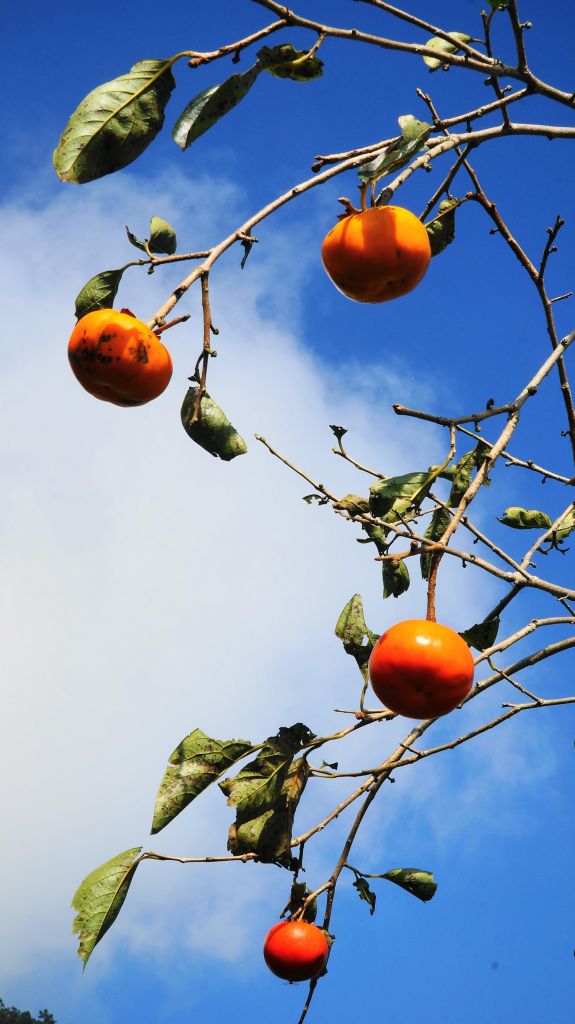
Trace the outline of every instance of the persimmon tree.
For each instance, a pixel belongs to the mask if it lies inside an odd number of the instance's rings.
[[[556,325],[556,305],[571,294],[551,295],[546,274],[564,222],[561,215],[543,231],[538,252],[530,252],[510,230],[496,196],[486,193],[480,176],[481,149],[494,143],[511,159],[516,137],[575,140],[575,130],[565,113],[575,106],[575,95],[541,79],[530,66],[527,23],[522,21],[516,0],[492,0],[456,31],[438,26],[383,0],[358,0],[381,13],[383,35],[318,22],[306,16],[304,0],[293,9],[272,0],[254,0],[271,19],[257,31],[233,41],[215,40],[212,52],[183,51],[168,59],[143,59],[130,70],[93,90],[72,114],[54,154],[54,167],[62,181],[84,184],[133,163],[164,127],[166,107],[175,89],[174,64],[185,61],[192,72],[191,100],[178,103],[172,130],[174,141],[184,151],[239,103],[266,73],[311,88],[323,69],[321,46],[329,37],[344,47],[367,47],[400,52],[407,61],[419,61],[422,73],[444,71],[476,78],[477,102],[474,109],[438,111],[431,90],[419,89],[420,116],[398,112],[399,131],[388,138],[312,159],[312,174],[292,184],[204,251],[180,251],[174,228],[154,213],[147,238],[140,239],[128,228],[128,240],[139,255],[119,268],[96,272],[76,298],[77,317],[114,306],[124,273],[132,268],[155,274],[178,261],[191,266],[147,323],[166,342],[166,332],[188,319],[172,312],[194,285],[201,293],[204,332],[190,360],[190,385],[182,406],[182,425],[199,447],[227,462],[248,450],[245,442],[218,404],[210,282],[220,257],[231,248],[240,248],[242,270],[251,259],[259,223],[304,194],[342,175],[348,192],[359,186],[358,198],[341,197],[344,219],[364,210],[400,203],[401,188],[414,174],[440,163],[444,173],[418,218],[426,226],[433,262],[450,244],[465,245],[464,205],[475,204],[524,270],[525,287],[535,291],[541,309],[535,349],[526,357],[523,385],[502,404],[465,412],[422,410],[394,404],[398,431],[405,416],[443,430],[444,457],[439,465],[407,467],[400,475],[388,476],[382,467],[361,465],[349,448],[346,427],[333,424],[334,455],[349,464],[350,493],[335,493],[261,435],[255,436],[276,460],[305,481],[305,501],[321,505],[356,528],[382,574],[384,599],[400,599],[418,573],[427,589],[426,619],[435,623],[437,590],[442,564],[451,559],[497,579],[502,595],[460,634],[475,656],[474,684],[463,702],[478,701],[487,690],[500,685],[506,697],[497,716],[460,733],[456,711],[449,716],[453,736],[440,744],[427,737],[438,718],[412,721],[401,741],[376,765],[345,772],[321,760],[322,747],[397,716],[386,707],[369,707],[369,659],[379,635],[366,624],[360,594],[350,597],[334,629],[359,672],[356,705],[345,711],[349,724],[319,736],[300,721],[261,741],[207,737],[198,726],[177,743],[160,782],[151,831],[157,834],[214,782],[236,813],[227,838],[227,853],[169,856],[136,846],[113,857],[83,880],[74,898],[80,955],[85,963],[121,909],[136,870],[145,861],[273,863],[286,873],[285,918],[319,923],[328,937],[335,895],[344,878],[350,879],[372,914],[377,903],[372,879],[390,880],[425,902],[433,897],[437,886],[430,870],[384,865],[377,876],[350,862],[352,846],[371,803],[383,797],[384,784],[407,766],[421,772],[427,759],[469,742],[525,713],[575,702],[575,696],[541,695],[533,668],[575,646],[575,590],[554,578],[567,538],[575,529],[575,411],[567,366],[575,329],[561,338]],[[537,405],[531,401],[542,385],[556,390],[564,411],[563,441],[550,453],[550,465],[540,465],[514,447],[514,432],[525,417],[537,428]],[[502,468],[546,485],[544,508],[501,507],[498,521],[510,530],[506,547],[477,524],[487,484],[494,504]],[[355,806],[355,816],[335,864],[326,878],[302,882],[306,847],[347,808]],[[319,821],[298,834],[295,816],[308,781],[350,778],[350,791]],[[550,116],[543,124],[522,120],[522,106],[534,95],[545,101]],[[198,90],[204,65],[217,62],[225,68],[221,84]],[[523,595],[530,594],[529,617],[518,629],[507,626],[509,608],[522,608]],[[293,28],[309,32],[309,49],[297,50],[289,37]],[[306,1015],[319,979],[312,976],[300,1023]],[[399,25],[414,37],[411,43],[394,37]],[[549,627],[562,630],[561,639],[545,642]],[[521,642],[541,636],[536,649],[526,652]],[[549,578],[536,569],[548,555]]]

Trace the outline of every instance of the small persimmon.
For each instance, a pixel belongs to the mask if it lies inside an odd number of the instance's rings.
[[[474,662],[470,649],[460,635],[447,626],[426,620],[405,620],[392,626],[379,638],[372,651],[369,661],[369,675],[372,688],[381,702],[392,711],[410,718],[425,719],[445,715],[454,709],[469,693],[473,684]]]
[[[279,921],[270,929],[265,938],[263,950],[265,961],[268,967],[276,976],[291,982],[310,980],[319,976],[325,968],[329,955],[329,943],[324,931],[317,926],[303,920]]]
[[[425,275],[431,256],[429,237],[423,223],[410,211],[395,205],[371,208],[342,216],[326,236],[322,245],[322,260],[327,273],[334,284],[345,296],[359,302],[376,303],[387,301],[404,295],[413,290]]]
[[[87,314],[79,320],[71,334],[68,346],[68,355],[71,367],[80,384],[92,395],[102,400],[125,407],[142,405],[158,397],[166,388],[172,375],[172,361],[169,352],[154,332],[129,312],[110,309],[98,309]]]

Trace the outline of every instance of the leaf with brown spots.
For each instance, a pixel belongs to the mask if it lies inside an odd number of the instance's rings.
[[[154,813],[151,833],[154,834],[160,831],[206,788],[215,781],[235,763],[253,750],[252,744],[243,740],[220,741],[207,736],[198,728],[185,737],[171,755],[158,792]]]
[[[233,75],[222,83],[209,87],[194,98],[186,107],[176,122],[173,131],[173,138],[182,150],[188,148],[192,143],[239,103],[243,99],[254,83],[261,69],[257,64],[245,72]]]

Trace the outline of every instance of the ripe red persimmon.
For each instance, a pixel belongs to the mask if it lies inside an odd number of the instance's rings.
[[[380,637],[374,647],[369,660],[369,677],[375,694],[385,706],[396,713],[410,718],[425,719],[444,715],[453,710],[470,692],[473,682],[474,663],[470,649],[460,635],[447,626],[426,620],[407,620],[395,624]]]
[[[100,309],[89,313],[78,321],[69,339],[68,354],[71,367],[80,384],[93,396],[123,407],[142,405],[158,397],[166,388],[172,375],[172,362],[169,352],[155,333],[131,313],[112,309]]]
[[[282,921],[274,925],[267,934],[264,943],[263,951],[266,964],[275,975],[290,982],[310,980],[319,976],[325,968],[329,954],[329,944],[324,932],[315,925],[302,920],[295,921]]]
[[[431,250],[427,230],[418,218],[407,209],[394,206],[372,208],[342,216],[325,237],[322,246],[322,261],[330,279],[345,296],[359,302],[379,303],[402,296],[414,289],[424,276],[430,262]]]

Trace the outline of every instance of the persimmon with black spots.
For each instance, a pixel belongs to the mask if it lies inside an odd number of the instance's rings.
[[[88,313],[78,321],[69,339],[68,354],[71,367],[80,384],[94,397],[124,407],[142,405],[158,397],[167,387],[172,375],[172,362],[170,354],[157,335],[145,324],[127,310],[100,309]]]

